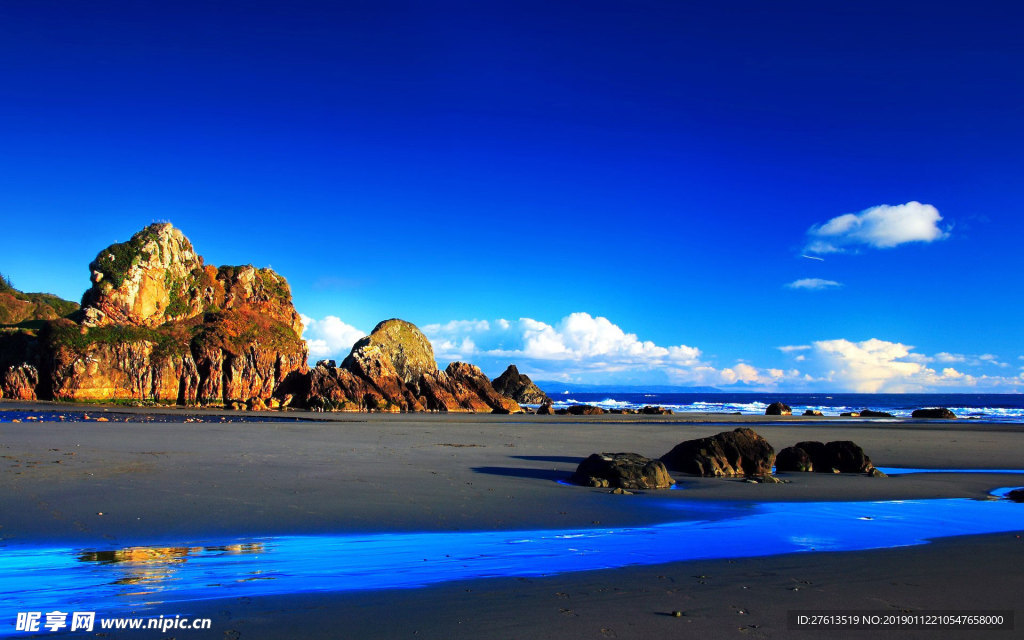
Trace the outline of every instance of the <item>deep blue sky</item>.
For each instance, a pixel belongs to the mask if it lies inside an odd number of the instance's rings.
[[[184,231],[208,262],[268,264],[287,277],[323,354],[344,354],[344,346],[322,334],[328,315],[365,332],[384,317],[403,317],[425,327],[461,320],[488,320],[488,328],[449,325],[429,330],[441,357],[465,357],[495,374],[513,359],[540,377],[726,385],[740,361],[758,370],[745,375],[754,386],[843,390],[1024,389],[1021,261],[1024,119],[1024,9],[1015,2],[932,3],[594,2],[582,3],[194,2],[55,2],[23,0],[0,3],[0,200],[4,233],[0,268],[22,289],[51,291],[76,300],[88,284],[87,264],[99,250],[155,220],[169,220]],[[935,207],[943,237],[882,248],[863,243],[806,259],[809,229],[842,215],[912,201]],[[531,343],[523,317],[549,326],[565,352]],[[670,371],[660,350],[635,346],[699,348]],[[786,287],[805,278],[837,283],[820,289]],[[600,317],[627,334],[620,338],[604,324],[570,321]],[[498,318],[514,323],[509,331],[496,331]]]

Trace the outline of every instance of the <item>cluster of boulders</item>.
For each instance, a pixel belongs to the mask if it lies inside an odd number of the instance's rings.
[[[764,438],[750,428],[738,428],[711,436],[682,442],[658,459],[650,459],[636,453],[594,453],[581,463],[572,477],[573,482],[586,486],[625,489],[647,489],[668,488],[673,482],[667,472],[672,471],[703,477],[742,477],[757,481],[778,482],[775,472],[798,472],[859,473],[880,477],[885,477],[872,463],[861,447],[850,441],[820,442],[800,442],[777,453]]]
[[[925,418],[956,419],[956,415],[947,408],[928,408],[912,411],[912,418]],[[894,418],[892,413],[867,409],[863,409],[858,412],[841,412],[839,417],[888,418]],[[784,403],[776,401],[768,405],[765,411],[766,416],[792,416],[792,408]],[[823,413],[818,410],[807,409],[802,415],[806,417],[824,417]]]
[[[673,410],[659,406],[645,406],[639,409],[619,408],[604,409],[593,405],[581,404],[555,409],[549,399],[540,405],[534,412],[538,415],[601,415],[605,414],[620,415],[673,415]]]

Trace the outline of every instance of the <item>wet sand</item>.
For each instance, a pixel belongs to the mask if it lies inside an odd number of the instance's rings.
[[[602,490],[560,485],[582,458],[596,451],[633,451],[656,458],[679,442],[747,424],[763,435],[777,450],[801,440],[851,439],[861,444],[879,467],[1019,469],[1023,425],[956,422],[772,419],[738,416],[533,416],[284,414],[310,422],[120,422],[126,410],[109,408],[109,422],[0,423],[0,537],[7,546],[58,544],[97,550],[289,534],[546,529],[635,526],[666,522],[666,501],[805,501],[959,497],[982,498],[994,487],[1024,485],[1022,476],[978,474],[926,474],[883,478],[789,473],[787,485],[749,484],[733,479],[677,478],[682,489],[621,496]],[[523,579],[498,578],[450,583],[416,589],[214,600],[195,604],[189,611],[214,618],[211,632],[179,631],[177,638],[383,637],[470,638],[734,637],[843,637],[842,633],[787,630],[788,609],[1013,609],[1024,587],[1024,543],[1016,532],[942,540],[925,546],[862,552],[794,554],[762,558],[685,562]],[[1012,632],[946,631],[850,631],[848,637],[1014,637]],[[61,410],[66,408],[1,402],[0,409]],[[126,412],[184,416],[180,410]],[[125,632],[107,637],[142,637],[146,632]],[[187,415],[222,416],[215,411]]]

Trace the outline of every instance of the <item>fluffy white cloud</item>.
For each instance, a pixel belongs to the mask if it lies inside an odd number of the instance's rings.
[[[300,315],[305,329],[303,335],[307,342],[310,354],[310,359],[314,361],[327,358],[341,360],[347,356],[355,342],[368,334],[344,322],[340,318],[330,315],[320,320],[315,319],[305,315]]]
[[[942,218],[935,206],[913,201],[900,205],[881,205],[864,210],[858,213],[849,213],[834,218],[822,224],[813,226],[808,230],[808,243],[804,251],[810,253],[832,253],[860,247],[891,248],[909,242],[930,242],[948,237],[949,231],[938,226]]]
[[[912,382],[928,370],[923,364],[906,360],[911,348],[903,344],[874,339],[856,343],[843,339],[815,341],[815,354],[830,366],[826,376],[829,381],[839,383],[841,387],[864,393],[913,391],[918,389]]]
[[[835,281],[817,278],[804,278],[784,285],[788,288],[795,289],[818,290],[822,290],[841,287],[841,283]]]

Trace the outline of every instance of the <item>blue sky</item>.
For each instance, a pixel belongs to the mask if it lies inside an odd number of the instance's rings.
[[[496,375],[511,361],[535,377],[586,382],[670,383],[792,390],[917,391],[1024,390],[1021,253],[1023,10],[1012,2],[933,3],[669,2],[516,3],[280,2],[73,3],[26,0],[0,3],[0,209],[4,232],[0,269],[20,287],[77,299],[88,285],[87,264],[101,249],[155,220],[173,221],[210,263],[269,265],[289,279],[316,356],[343,357],[353,337],[389,316],[406,318],[427,330],[441,359],[468,359]]]

